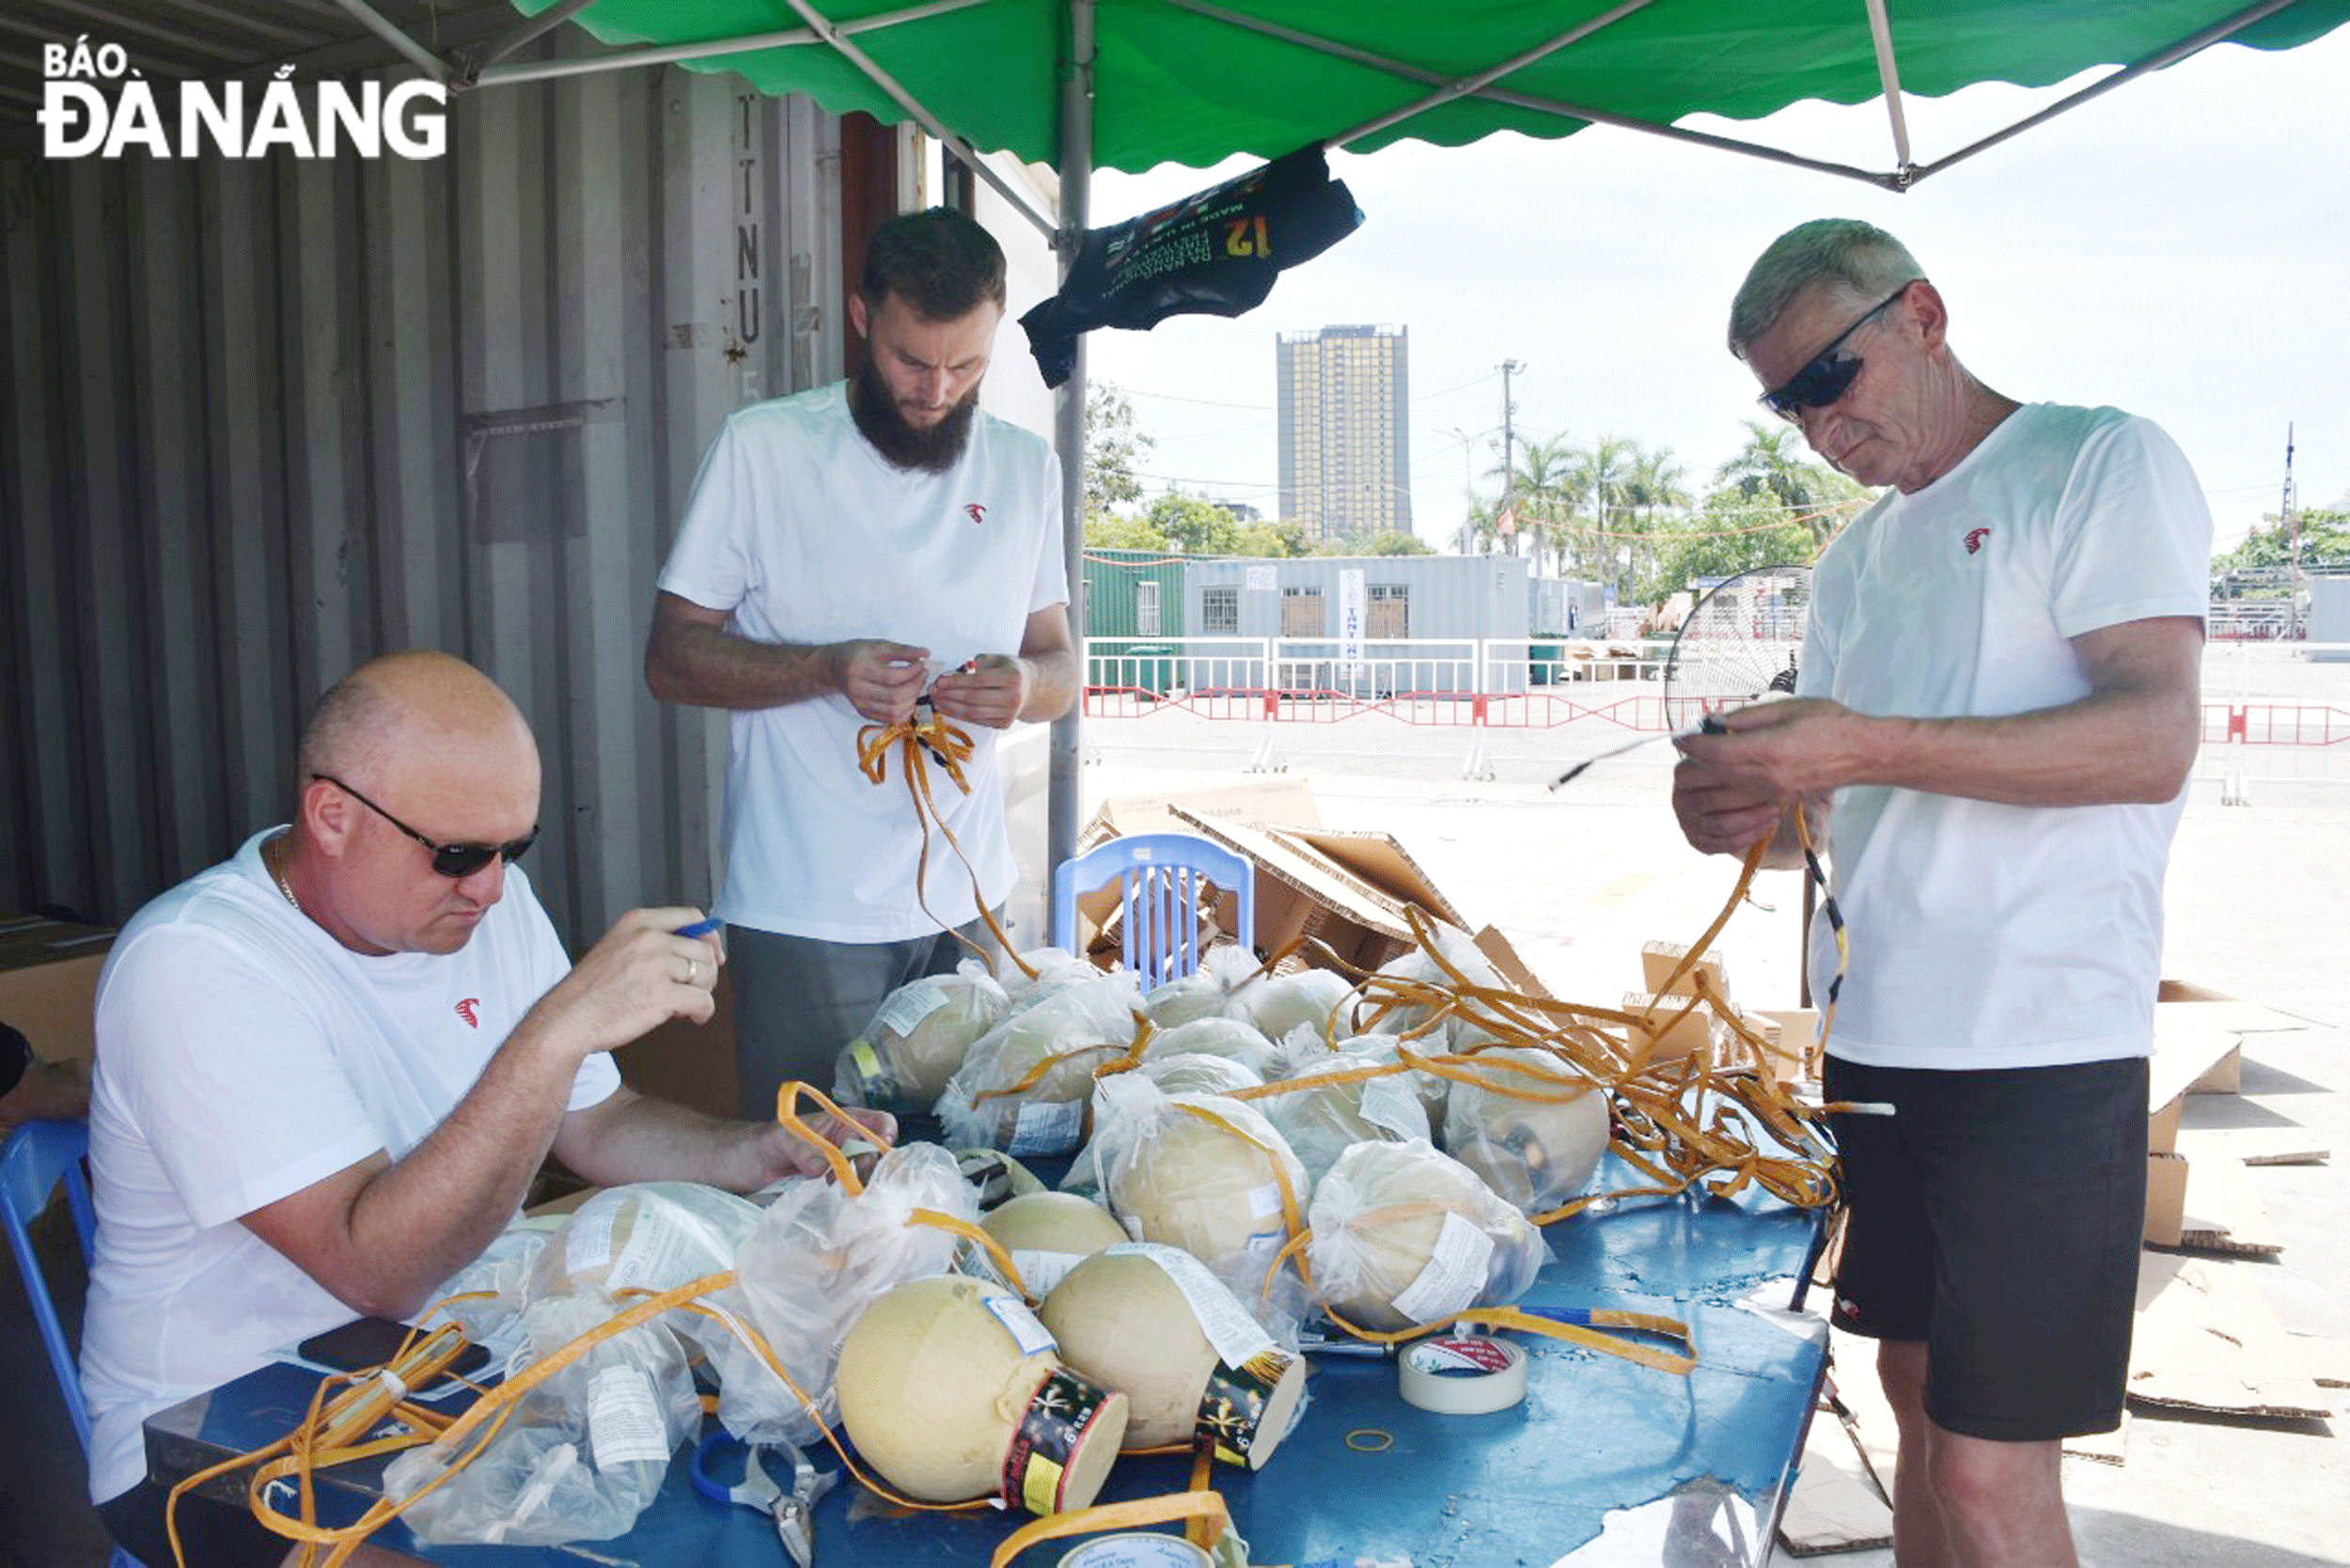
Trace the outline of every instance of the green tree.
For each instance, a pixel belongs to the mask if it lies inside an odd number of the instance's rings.
[[[1748,436],[1747,445],[1716,471],[1716,486],[1730,486],[1743,501],[1769,500],[1806,523],[1817,546],[1824,546],[1857,509],[1854,504],[1873,493],[1824,463],[1806,456],[1800,432],[1792,425],[1750,419],[1743,421]]]
[[[1232,554],[1247,557],[1286,558],[1304,557],[1309,553],[1302,524],[1292,521],[1261,522],[1240,524]]]
[[[1386,530],[1369,536],[1361,544],[1356,553],[1367,556],[1384,556],[1432,555],[1436,552],[1414,533],[1399,530]]]
[[[1546,437],[1530,437],[1522,444],[1514,461],[1507,468],[1497,463],[1490,474],[1497,479],[1506,478],[1510,505],[1515,515],[1515,536],[1498,535],[1499,502],[1495,503],[1496,532],[1506,554],[1529,554],[1538,572],[1545,549],[1558,560],[1561,552],[1561,525],[1572,519],[1575,450],[1563,433]]]
[[[1637,581],[1635,592],[1637,603],[1655,604],[1706,577],[1723,577],[1759,566],[1784,562],[1809,563],[1817,552],[1810,530],[1775,500],[1746,497],[1732,485],[1714,490],[1700,511],[1659,529],[1652,541],[1655,549],[1653,564]]]
[[[1089,528],[1095,518],[1139,500],[1143,490],[1135,467],[1155,445],[1152,437],[1139,430],[1129,397],[1112,382],[1093,382],[1089,388],[1085,418],[1085,512]]]
[[[1240,525],[1230,510],[1200,497],[1171,492],[1152,499],[1145,513],[1145,520],[1164,537],[1171,546],[1192,555],[1231,555],[1237,553]]]
[[[1084,523],[1083,540],[1088,548],[1167,552],[1170,547],[1165,534],[1146,519],[1108,512],[1089,513]]]
[[[2256,528],[2232,550],[2213,557],[2212,596],[2232,600],[2283,599],[2288,593],[2295,557],[2294,528],[2276,514],[2266,515],[2264,527]],[[2299,513],[2298,561],[2301,572],[2350,570],[2350,510],[2305,509]]]

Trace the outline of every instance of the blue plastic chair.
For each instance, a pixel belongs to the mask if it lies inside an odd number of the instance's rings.
[[[1067,951],[1078,952],[1077,896],[1117,881],[1121,890],[1121,961],[1151,988],[1194,973],[1199,964],[1199,921],[1203,883],[1232,893],[1237,903],[1235,940],[1246,949],[1254,952],[1254,870],[1243,855],[1195,835],[1170,832],[1131,835],[1112,839],[1061,863],[1054,872],[1053,943]]]
[[[89,1145],[86,1121],[31,1121],[21,1125],[0,1148],[0,1228],[4,1228],[70,1421],[86,1456],[90,1429],[73,1350],[56,1312],[52,1291],[33,1247],[29,1229],[62,1184],[85,1261],[91,1257],[95,1217],[82,1166]],[[110,1560],[111,1568],[138,1568],[137,1560],[117,1547]]]

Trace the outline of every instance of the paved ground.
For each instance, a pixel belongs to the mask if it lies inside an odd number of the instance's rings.
[[[1088,804],[1114,794],[1236,783],[1270,731],[1292,776],[1310,779],[1327,825],[1393,833],[1470,919],[1499,925],[1557,994],[1604,1002],[1637,986],[1642,942],[1694,939],[1722,905],[1735,874],[1731,861],[1697,855],[1680,841],[1666,807],[1670,754],[1659,745],[1596,767],[1556,795],[1543,786],[1564,765],[1622,736],[1604,726],[1489,735],[1493,781],[1461,778],[1472,734],[1367,717],[1326,726],[1224,724],[1164,713],[1089,726]],[[2350,1188],[2350,989],[2339,948],[2350,926],[2350,760],[2255,751],[2248,757],[2249,805],[2220,805],[2223,757],[2207,758],[2189,800],[2170,875],[2167,973],[2298,1015],[2308,1028],[2248,1038],[2241,1097],[2193,1097],[2186,1125],[2298,1125],[2328,1140],[2341,1157],[2323,1167],[2254,1168],[2250,1175],[2284,1252],[2277,1262],[2228,1262],[2257,1278],[2289,1334],[2350,1341],[2350,1255],[2340,1228]],[[2350,1459],[2328,1422],[2227,1421],[2141,1412],[2133,1416],[2123,1466],[2068,1460],[2067,1483],[2085,1560],[2095,1568],[2270,1568],[2350,1561]],[[1793,873],[1767,873],[1721,939],[1735,995],[1753,1005],[1794,1006],[1798,886]],[[2308,703],[2350,702],[2350,666],[2280,666],[2269,661],[2246,690]],[[1830,1558],[1852,1568],[1884,1568],[1892,1556],[1882,1549]]]

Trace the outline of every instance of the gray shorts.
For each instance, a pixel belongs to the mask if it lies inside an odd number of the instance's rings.
[[[838,1051],[864,1029],[887,994],[918,978],[950,972],[973,951],[952,933],[870,945],[835,943],[728,925],[726,935],[742,1116],[752,1121],[774,1120],[779,1085],[796,1078],[830,1094]],[[993,950],[994,943],[983,919],[964,926],[958,934],[980,949]]]
[[[2143,1057],[2047,1068],[1936,1071],[1864,1066],[1829,1056],[1824,1076],[1828,1100],[1893,1103],[1896,1115],[1833,1118],[1850,1208],[1836,1279],[1836,1325],[1878,1340],[1923,1341],[1929,1349],[1925,1413],[1946,1431],[1998,1441],[2046,1440],[2113,1429],[2123,1410],[2145,1214],[2149,1068]]]

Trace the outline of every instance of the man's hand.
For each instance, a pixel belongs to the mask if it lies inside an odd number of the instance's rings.
[[[880,639],[860,639],[830,644],[827,652],[834,665],[837,687],[858,713],[870,722],[888,726],[902,722],[910,715],[925,682],[928,650]]]
[[[1755,704],[1720,716],[1728,733],[1687,736],[1674,743],[1684,755],[1674,776],[1673,807],[1686,841],[1704,854],[1740,854],[1786,824],[1790,804],[1808,796],[1820,808],[1833,788],[1860,778],[1863,760],[1859,715],[1826,699],[1799,698]]]
[[[819,1150],[795,1132],[778,1123],[762,1128],[759,1150],[767,1183],[791,1176],[822,1176],[830,1169]],[[846,1120],[823,1112],[807,1119],[810,1127],[841,1149],[853,1143],[873,1141],[893,1145],[896,1138],[896,1119],[888,1112],[864,1108],[850,1108]],[[859,1168],[870,1169],[870,1161]]]
[[[627,1044],[674,1017],[707,1023],[715,1010],[712,992],[724,954],[714,933],[702,937],[679,936],[675,932],[702,918],[701,912],[688,906],[635,910],[625,915],[531,1011],[515,1033],[532,1032],[559,1043],[577,1058]]]
[[[968,669],[941,675],[930,689],[933,707],[941,716],[999,729],[1010,727],[1026,706],[1034,680],[1029,665],[1019,657],[996,654],[979,657]]]

